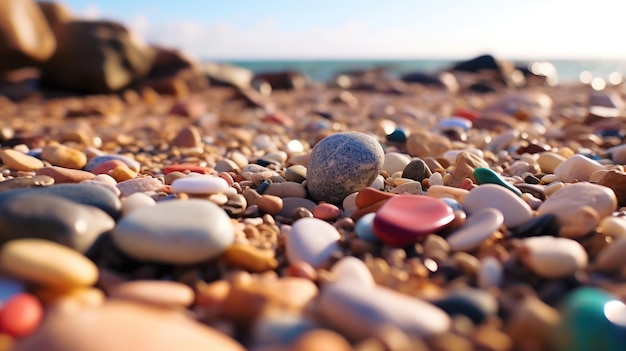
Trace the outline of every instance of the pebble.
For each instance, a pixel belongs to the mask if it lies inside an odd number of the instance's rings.
[[[286,251],[287,259],[291,262],[303,261],[314,267],[317,267],[324,263],[332,256],[334,252],[339,250],[338,242],[340,235],[336,228],[330,224],[320,219],[314,218],[302,218],[295,221],[286,237]]]
[[[626,266],[626,255],[624,255],[626,248],[626,237],[622,236],[615,239],[612,244],[607,246],[600,251],[596,257],[593,267],[598,270],[605,271],[616,271],[622,269]]]
[[[335,274],[335,281],[343,283],[349,282],[352,284],[360,285],[366,288],[371,288],[376,286],[375,280],[366,264],[361,260],[355,257],[349,256],[345,256],[333,265],[330,271]]]
[[[561,320],[561,316],[557,310],[536,297],[528,296],[516,304],[511,317],[507,326],[507,332],[514,343],[524,350],[531,350],[539,347],[542,349],[548,349],[551,344],[552,334]]]
[[[47,315],[42,325],[28,338],[16,345],[14,351],[33,351],[37,350],[58,351],[82,351],[87,349],[91,351],[120,350],[129,348],[128,340],[132,340],[132,349],[136,351],[163,351],[177,349],[189,351],[206,350],[208,344],[215,350],[226,351],[245,351],[244,347],[222,332],[194,321],[178,312],[125,301],[110,301],[100,306],[84,308],[70,313],[63,311],[53,311]]]
[[[28,155],[19,151],[11,149],[4,149],[0,151],[0,158],[4,166],[12,170],[17,171],[33,171],[44,167],[44,163],[39,159],[33,156]]]
[[[596,211],[599,219],[609,216],[617,207],[617,199],[615,194],[611,189],[604,186],[583,182],[565,185],[549,196],[540,206],[537,211],[537,215],[550,214],[555,215],[562,226],[566,226],[576,220],[575,216],[580,214],[581,209],[588,207]]]
[[[388,174],[393,174],[397,172],[402,172],[405,168],[411,161],[411,158],[407,155],[402,153],[396,152],[389,152],[385,154],[383,163],[382,170],[386,171]]]
[[[468,287],[453,291],[441,299],[434,301],[434,305],[442,309],[451,316],[463,315],[468,317],[476,324],[481,324],[490,316],[495,315],[498,309],[498,303],[494,297],[487,291]]]
[[[143,261],[154,261],[179,264],[192,264],[201,262],[211,259],[224,252],[234,241],[234,227],[225,211],[209,201],[194,199],[183,201],[168,201],[151,206],[138,209],[121,219],[112,232],[113,241],[120,249],[133,258]]]
[[[222,193],[228,189],[229,187],[228,183],[223,179],[219,177],[208,175],[198,175],[194,176],[189,176],[177,179],[171,184],[173,193],[202,194],[209,194]]]
[[[263,213],[267,213],[275,215],[281,212],[283,207],[283,201],[280,197],[272,195],[267,195],[263,194],[257,199],[255,203],[259,209]]]
[[[83,252],[87,251],[100,235],[112,229],[115,225],[115,221],[108,215],[96,207],[79,204],[57,196],[39,193],[35,190],[25,189],[27,190],[15,190],[8,193],[0,194],[0,242],[5,243],[10,240],[22,238],[41,238],[57,242]]]
[[[593,173],[604,168],[602,164],[583,155],[577,154],[567,159],[554,169],[554,173],[561,181],[569,183],[576,181],[588,181]]]
[[[576,271],[586,268],[588,261],[588,256],[586,251],[577,241],[567,238],[548,236],[539,236],[523,239],[522,244],[521,260],[532,271],[539,276],[546,278],[555,279],[567,277],[573,275]]]
[[[452,251],[470,251],[475,249],[488,239],[492,237],[494,233],[504,223],[504,218],[501,212],[494,208],[485,208],[469,216],[462,227],[449,234],[446,239]]]
[[[469,191],[462,203],[464,208],[470,216],[485,208],[491,208],[498,209],[504,217],[504,225],[508,228],[513,228],[522,224],[530,220],[533,216],[533,212],[529,205],[513,193],[500,185],[490,184],[483,184]]]
[[[85,166],[85,170],[92,172],[91,171],[98,165],[105,162],[112,160],[119,160],[123,162],[132,170],[139,173],[141,167],[140,163],[133,158],[122,155],[111,154],[113,155],[102,155],[94,157],[89,160]]]
[[[155,200],[151,197],[144,193],[133,193],[127,197],[122,200],[122,206],[121,210],[123,217],[134,211],[141,208],[156,205]]]
[[[385,179],[380,175],[379,174],[369,186],[375,189],[383,189],[385,185]]]
[[[291,346],[290,351],[315,351],[319,350],[338,351],[352,351],[353,348],[349,341],[340,334],[331,330],[318,328],[313,330],[308,331],[298,338]]]
[[[121,182],[116,185],[121,193],[120,197],[125,197],[137,192],[148,192],[160,190],[163,186],[163,183],[157,179],[152,177],[147,176],[128,180]]]
[[[56,184],[63,183],[78,183],[84,180],[89,180],[94,178],[96,174],[78,169],[76,169],[54,166],[47,166],[36,170],[36,175],[44,176],[48,176],[53,178]]]
[[[60,144],[44,146],[41,153],[41,158],[46,161],[55,166],[78,170],[83,168],[87,162],[87,158],[83,151]]]
[[[600,222],[598,228],[598,232],[608,236],[616,237],[617,238],[626,236],[626,218],[609,216],[603,218]]]
[[[450,178],[446,185],[453,187],[460,187],[466,178],[471,179],[475,184],[477,181],[473,172],[477,168],[490,168],[487,162],[478,156],[468,151],[462,151],[456,156],[454,169]]]
[[[476,274],[477,286],[483,289],[487,289],[493,287],[500,287],[504,280],[504,268],[501,262],[496,257],[492,256],[486,256],[480,260],[479,266]]]
[[[355,199],[355,205],[359,208],[364,208],[371,205],[378,203],[382,201],[386,201],[396,196],[396,195],[392,193],[386,192],[370,187],[365,187],[358,192]]]
[[[557,351],[576,351],[591,350],[614,351],[622,350],[626,340],[626,305],[619,299],[605,292],[592,287],[583,287],[576,290],[567,296],[561,305],[561,319],[559,325],[554,329],[553,340]]]
[[[408,136],[406,145],[409,155],[416,157],[421,157],[421,158],[430,156],[434,157],[439,156],[452,148],[450,140],[445,136],[422,129],[412,131],[410,135]]]
[[[405,166],[402,172],[402,178],[412,179],[416,181],[421,182],[425,179],[429,179],[432,174],[430,169],[424,160],[418,158],[414,158]]]
[[[307,169],[305,166],[301,165],[294,165],[287,167],[285,171],[285,180],[298,183],[302,183],[307,177]]]
[[[345,132],[331,135],[318,142],[313,149],[307,167],[307,189],[314,200],[336,204],[340,204],[346,196],[371,184],[382,169],[384,158],[384,152],[377,140],[367,134],[355,132]]]
[[[467,190],[458,188],[450,186],[438,185],[431,185],[428,189],[426,195],[431,197],[438,198],[448,198],[453,199],[462,204],[464,203],[466,195],[470,192]]]
[[[374,242],[379,241],[375,234],[373,227],[373,223],[376,213],[372,212],[364,215],[356,222],[355,232],[359,238],[370,242]]]
[[[275,259],[273,250],[266,250],[260,249],[251,245],[235,243],[226,249],[223,255],[224,261],[232,265],[243,268],[251,272],[263,272],[272,270],[278,268],[278,261]]]
[[[100,174],[107,174],[111,171],[117,167],[122,166],[126,166],[126,164],[120,160],[115,159],[111,159],[113,160],[106,161],[99,164],[94,167],[90,172],[97,175]]]
[[[510,129],[494,137],[491,141],[486,147],[489,151],[496,152],[502,150],[506,148],[519,138],[520,132],[516,129]]]
[[[618,204],[620,206],[626,206],[626,173],[618,170],[607,170],[597,182],[598,186],[599,185],[605,186],[613,190],[617,198]]]
[[[397,186],[391,189],[390,190],[391,193],[396,194],[407,194],[422,195],[423,192],[421,183],[417,181],[411,181],[404,183]]]
[[[519,189],[512,185],[501,177],[498,173],[489,168],[481,167],[474,169],[473,174],[478,184],[495,184],[500,185],[511,191],[518,196],[522,196],[522,192]]]
[[[197,127],[192,125],[188,125],[180,129],[174,138],[170,141],[170,145],[172,146],[184,148],[193,148],[202,147],[203,145],[200,132]]]
[[[28,336],[38,328],[44,316],[44,310],[40,301],[34,296],[28,293],[21,293],[12,297],[6,301],[0,310],[0,333],[5,333],[13,337],[20,338]]]
[[[341,210],[337,206],[330,204],[320,204],[314,208],[312,212],[314,217],[324,220],[331,221],[339,218],[341,214]]]
[[[292,197],[305,198],[307,197],[307,191],[305,187],[300,183],[295,182],[291,181],[287,181],[283,182],[277,183],[272,183],[268,185],[266,189],[263,191],[263,195],[271,195],[276,196],[282,198]]]
[[[352,338],[363,339],[375,334],[383,325],[393,325],[408,335],[423,337],[430,336],[445,332],[450,328],[451,320],[447,313],[433,305],[417,298],[402,294],[390,289],[378,286],[365,288],[361,285],[346,283],[338,281],[330,284],[322,290],[318,303],[319,312],[324,320],[339,331]]]
[[[44,239],[15,239],[3,245],[0,251],[0,268],[5,272],[18,279],[44,287],[65,291],[75,288],[93,286],[98,278],[98,269],[94,263],[78,252],[65,246]]]
[[[373,224],[374,232],[377,237],[388,245],[402,245],[417,241],[421,237],[439,231],[447,225],[451,223],[454,218],[454,214],[451,208],[441,200],[432,197],[418,195],[402,194],[387,200],[384,204],[376,213]]]
[[[178,282],[170,281],[148,280],[134,280],[136,281],[123,282],[112,286],[107,289],[107,296],[111,299],[119,299],[137,302],[164,308],[175,309],[182,309],[191,305],[195,298],[195,292],[188,286]]]
[[[554,173],[555,169],[567,159],[560,154],[553,152],[542,152],[537,159],[537,163],[541,169],[543,173],[551,174]]]

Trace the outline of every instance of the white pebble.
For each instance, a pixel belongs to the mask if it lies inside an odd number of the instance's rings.
[[[144,193],[138,192],[139,193],[134,193],[122,199],[122,215],[124,216],[137,209],[149,206],[152,206],[156,205],[155,200],[151,197]]]
[[[528,268],[538,275],[545,278],[563,278],[574,274],[577,270],[586,268],[588,261],[588,256],[581,244],[574,240],[567,238],[548,236],[539,236],[524,239],[521,259]]]

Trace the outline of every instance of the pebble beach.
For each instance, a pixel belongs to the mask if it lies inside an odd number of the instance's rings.
[[[47,19],[56,37],[57,52],[47,60],[23,50],[21,54],[42,66],[40,77],[6,78],[0,87],[0,351],[198,350],[309,351],[545,351],[622,350],[626,342],[626,142],[626,91],[622,85],[553,84],[551,75],[521,71],[490,55],[469,58],[437,74],[418,73],[392,78],[379,69],[340,73],[329,82],[314,82],[298,72],[253,73],[237,67],[199,64],[172,49],[150,48],[148,69],[135,69],[127,83],[117,88],[106,75],[77,81],[51,75],[47,70],[59,70],[63,26],[117,26],[76,21],[58,4],[48,2],[34,18]],[[7,0],[0,8],[0,18],[20,2]],[[75,65],[62,66],[69,77]],[[84,83],[97,90],[84,92]]]

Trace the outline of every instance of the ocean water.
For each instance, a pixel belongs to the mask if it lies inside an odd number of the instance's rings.
[[[385,67],[391,75],[400,75],[405,73],[419,71],[429,73],[433,73],[450,67],[456,63],[465,59],[454,60],[450,59],[418,59],[416,60],[233,60],[227,61],[223,59],[219,62],[232,64],[249,69],[255,72],[262,72],[286,70],[297,70],[303,72],[315,81],[326,82],[333,78],[338,73],[352,70]],[[513,60],[518,67],[538,62],[549,62],[555,67],[559,83],[569,83],[578,82],[581,72],[588,71],[592,77],[600,77],[607,81],[612,73],[616,72],[626,77],[626,60]]]

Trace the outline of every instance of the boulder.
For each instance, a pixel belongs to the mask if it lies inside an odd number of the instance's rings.
[[[518,86],[523,83],[524,77],[522,73],[516,69],[514,63],[508,61],[496,59],[493,55],[482,55],[466,61],[459,62],[451,67],[450,71],[470,72],[479,75],[483,79],[488,80],[492,80],[497,82],[501,82],[510,86]]]
[[[119,91],[134,82],[146,76],[150,69],[155,55],[154,50],[144,43],[128,29],[120,23],[109,21],[93,21],[77,20],[60,24],[53,29],[57,40],[57,49],[53,56],[42,67],[42,83],[52,88],[87,93],[107,93]]]
[[[46,60],[53,54],[56,45],[55,38],[44,16],[34,0],[2,0],[0,3],[0,71],[7,71],[38,64]]]
[[[247,69],[233,65],[209,62],[202,65],[202,69],[212,85],[221,86],[228,86],[242,89],[249,88],[254,76],[253,72]]]
[[[154,61],[150,70],[146,78],[141,85],[149,87],[161,94],[166,94],[179,96],[186,95],[188,91],[195,91],[208,87],[208,79],[204,74],[200,65],[194,58],[179,50],[155,46],[151,46],[155,53]]]

